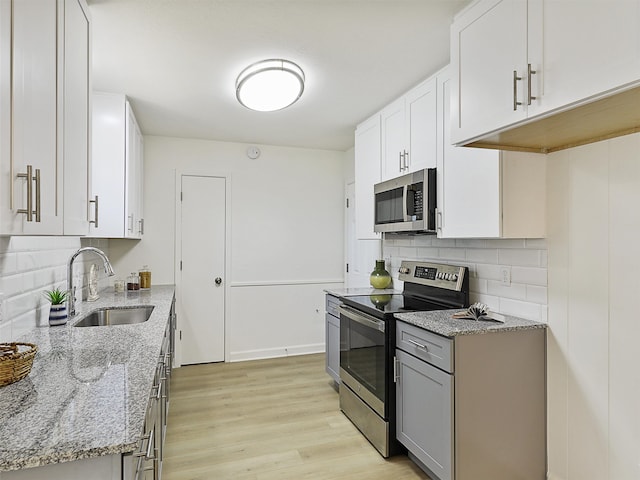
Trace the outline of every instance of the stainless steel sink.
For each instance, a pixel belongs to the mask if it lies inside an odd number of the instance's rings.
[[[138,307],[106,308],[101,308],[93,311],[74,325],[76,327],[106,326],[119,325],[134,324],[146,322],[149,318],[155,306],[140,306]]]

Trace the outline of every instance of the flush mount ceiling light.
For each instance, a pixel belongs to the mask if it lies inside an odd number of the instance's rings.
[[[236,82],[236,96],[239,102],[247,108],[258,111],[274,111],[286,108],[296,102],[303,93],[305,78],[304,73],[300,67],[294,63],[283,59],[269,59],[252,64],[243,70],[238,76]]]

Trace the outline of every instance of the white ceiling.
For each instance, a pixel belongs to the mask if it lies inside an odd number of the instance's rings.
[[[93,90],[127,93],[144,134],[326,149],[343,151],[353,146],[353,130],[358,123],[447,63],[449,58],[449,28],[452,17],[470,0],[88,0],[93,23]],[[277,112],[253,112],[241,106],[235,98],[234,82],[239,72],[249,64],[267,58],[286,58],[299,64],[305,72],[307,80],[304,94],[293,107]]]

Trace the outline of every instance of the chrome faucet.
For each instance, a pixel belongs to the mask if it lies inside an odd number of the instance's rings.
[[[68,291],[68,316],[71,317],[75,315],[75,287],[73,287],[73,263],[77,256],[84,252],[93,252],[102,258],[106,274],[109,276],[115,275],[112,265],[104,252],[94,247],[83,247],[76,251],[68,260],[68,272],[67,270],[68,277],[67,281]]]

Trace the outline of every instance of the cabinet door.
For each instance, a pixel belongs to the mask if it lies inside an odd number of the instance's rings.
[[[99,202],[99,222],[97,227],[92,223],[90,227],[90,235],[94,237],[111,238],[123,238],[125,229],[125,117],[125,95],[97,92],[92,95],[92,150],[91,183],[92,194],[98,196]]]
[[[375,184],[380,182],[381,154],[380,116],[376,115],[358,126],[355,135],[355,165],[356,235],[356,239],[379,239],[380,235],[374,232],[374,193],[373,188]]]
[[[407,167],[406,173],[412,172],[423,169],[436,167],[437,135],[437,86],[436,77],[432,77],[409,92],[405,97],[405,144],[408,148]]]
[[[82,4],[77,0],[66,0],[64,4],[64,53],[63,57],[64,87],[62,97],[63,111],[64,205],[64,235],[87,235],[89,231],[88,217],[89,171],[90,159],[89,144],[89,98],[90,92],[89,77],[90,73],[89,20]]]
[[[501,128],[526,118],[525,81],[527,60],[527,0],[484,0],[472,6],[457,18],[452,26],[451,47],[451,58],[455,73],[452,95],[453,110],[452,142],[458,143]]]
[[[58,35],[57,22],[57,2],[46,0],[13,0],[12,5],[12,61],[11,148],[12,156],[4,159],[10,163],[3,166],[3,176],[8,174],[8,189],[3,191],[2,212],[2,233],[25,234],[63,234],[62,197],[62,163],[59,157],[57,138],[57,87],[58,83],[57,56]],[[32,212],[39,210],[39,222],[34,213],[32,221],[27,221],[27,215],[18,213],[18,209],[27,209],[27,182],[31,186]],[[17,176],[26,174],[29,164],[33,169],[32,179]],[[39,181],[33,180],[37,170],[39,170]]]
[[[460,147],[452,145],[450,139],[450,96],[453,82],[447,70],[438,76],[439,103],[438,166],[437,170],[438,188],[438,237],[442,238],[497,237],[501,236],[501,177],[500,152],[495,150]]]
[[[12,132],[11,121],[11,0],[0,0],[0,233],[10,232],[14,216],[11,209],[11,198],[10,194],[12,181],[11,158],[11,136]]]
[[[397,424],[396,431],[397,439],[413,454],[438,476],[439,480],[451,480],[453,460],[453,429],[454,425],[453,408],[453,387],[452,376],[400,350],[396,350],[398,379],[397,384]]]
[[[144,233],[144,141],[143,136],[138,124],[136,122],[136,158],[137,186],[137,216],[138,220],[136,225],[138,238],[141,238]]]
[[[340,328],[339,319],[328,313],[326,313],[326,372],[338,383],[340,382],[339,371],[340,337]]]
[[[139,152],[139,144],[138,139],[139,131],[135,117],[128,101],[126,103],[125,164],[125,212],[126,212],[124,233],[126,238],[139,238],[138,221],[140,220],[138,215],[139,181],[140,175],[138,150]]]
[[[406,160],[407,147],[405,143],[405,102],[404,97],[385,107],[381,114],[382,156],[382,181],[387,180],[398,176],[404,173],[407,167]]]
[[[542,37],[529,36],[529,62],[538,73],[532,77],[534,84],[532,88],[534,96],[540,97],[540,101],[534,103],[529,116],[569,104],[638,80],[640,76],[640,2],[636,0],[588,0],[577,2],[550,0],[530,0],[529,14],[532,32],[537,30],[537,23],[542,25]]]

